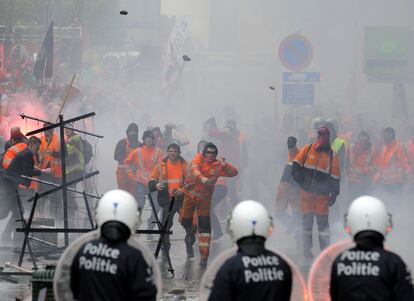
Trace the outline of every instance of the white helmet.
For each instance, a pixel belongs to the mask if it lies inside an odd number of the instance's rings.
[[[273,226],[271,217],[264,206],[258,202],[253,200],[246,200],[236,205],[231,214],[228,220],[228,227],[227,229],[233,241],[236,242],[242,238],[252,236],[261,236],[267,238],[272,230]]]
[[[392,218],[382,201],[372,196],[361,196],[354,200],[351,204],[345,217],[345,230],[354,237],[357,234],[362,231],[368,230],[375,231],[381,234],[385,237],[387,233],[391,231],[392,227]]]
[[[138,211],[138,207],[137,202],[133,196],[129,192],[122,190],[111,190],[103,195],[103,196],[100,200],[96,209],[96,219],[98,227],[100,227],[105,223],[109,221],[117,221],[122,223],[126,225],[130,230],[132,235],[138,227],[140,222],[140,212]]]
[[[324,118],[320,117],[316,117],[316,118],[312,120],[311,124],[311,128],[315,130],[319,129],[318,128],[326,123],[326,120]]]

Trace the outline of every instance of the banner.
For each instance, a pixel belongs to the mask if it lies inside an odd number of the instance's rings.
[[[165,50],[164,56],[163,81],[162,90],[168,94],[169,94],[167,90],[175,89],[173,88],[177,85],[182,73],[183,65],[183,59],[182,59],[184,44],[188,35],[190,22],[190,17],[180,17],[177,21],[171,33],[167,44]]]

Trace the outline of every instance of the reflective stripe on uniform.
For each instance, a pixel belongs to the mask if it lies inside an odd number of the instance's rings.
[[[22,151],[27,148],[27,145],[24,143],[17,143],[9,148],[4,155],[2,164],[4,168],[7,168],[10,164],[13,159]]]
[[[141,168],[143,168],[144,167],[142,155],[142,149],[138,149],[137,153],[138,157],[138,163]]]
[[[167,179],[165,182],[169,184],[183,183],[182,182],[182,178],[178,178],[180,179]]]

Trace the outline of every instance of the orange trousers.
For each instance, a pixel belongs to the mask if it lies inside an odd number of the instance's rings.
[[[183,206],[180,211],[180,219],[182,224],[186,231],[186,243],[192,244],[194,235],[194,215],[197,215],[197,225],[199,245],[199,250],[201,258],[207,259],[209,255],[209,250],[211,238],[211,230],[210,213],[211,201],[202,201],[191,197],[186,195],[184,199]]]
[[[210,213],[211,201],[202,201],[191,197],[187,195],[184,198],[183,206],[180,213],[182,219],[187,218],[192,218],[195,211],[197,212],[197,216],[210,216]]]
[[[329,211],[329,208],[328,204],[329,200],[329,195],[324,195],[312,192],[301,190],[300,195],[300,205],[302,213],[302,214],[315,213],[321,215],[328,215]]]
[[[118,189],[121,189],[127,191],[133,195],[135,196],[136,194],[136,183],[128,177],[126,170],[118,167],[116,171],[116,174]]]

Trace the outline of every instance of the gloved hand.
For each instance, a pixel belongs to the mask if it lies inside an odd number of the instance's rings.
[[[331,207],[336,203],[336,201],[337,195],[333,194],[330,194],[330,197],[328,201],[328,206]]]
[[[295,137],[291,136],[289,136],[287,140],[287,146],[289,150],[294,149],[292,148],[296,147],[297,139]]]

